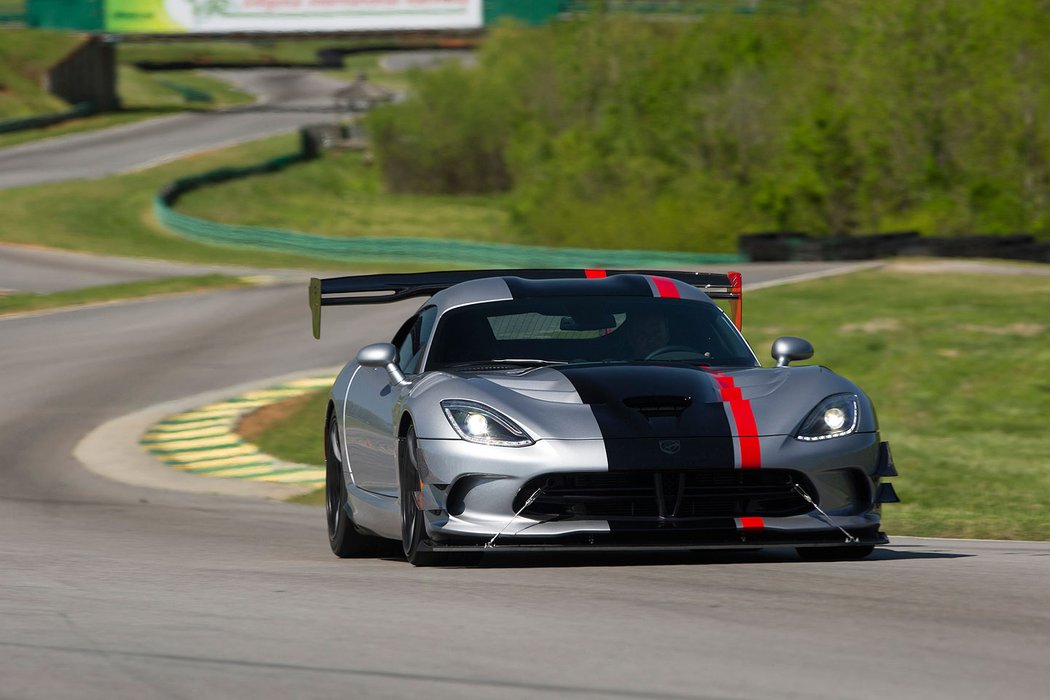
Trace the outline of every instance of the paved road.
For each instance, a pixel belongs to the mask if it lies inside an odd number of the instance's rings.
[[[727,557],[557,557],[490,561],[480,569],[416,570],[399,560],[339,561],[328,552],[320,509],[271,502],[155,490],[109,481],[83,469],[69,453],[85,433],[107,420],[170,399],[297,370],[335,365],[362,344],[391,334],[404,306],[330,311],[321,343],[310,338],[304,285],[216,292],[0,322],[0,698],[404,698],[628,698],[1044,698],[1050,681],[1050,544],[956,542],[900,539],[871,560],[831,564],[798,562],[789,551]],[[758,266],[745,272],[755,283],[774,273]]]
[[[239,276],[256,276],[275,280],[302,280],[305,274],[302,270],[286,269],[263,269],[251,267],[213,264],[192,264],[150,259],[113,257],[61,250],[0,243],[0,293],[15,291],[45,293],[110,284],[184,276],[218,273]]]
[[[219,272],[244,275],[250,271],[246,268],[235,268],[227,266],[194,265],[155,260],[128,258],[117,258],[43,248],[37,248],[0,243],[0,292],[19,291],[43,293],[117,283]]]
[[[261,102],[256,105],[217,112],[184,113],[103,130],[54,138],[0,150],[0,189],[51,182],[98,177],[145,167],[192,153],[260,138],[331,118],[332,92],[346,84],[315,72],[265,69],[245,71],[213,71],[217,75],[259,97]]]
[[[383,55],[380,61],[380,66],[386,71],[405,71],[417,68],[427,69],[437,67],[450,61],[455,61],[470,68],[477,64],[477,52],[472,50],[463,50],[451,49],[449,50],[427,50],[392,52]]]

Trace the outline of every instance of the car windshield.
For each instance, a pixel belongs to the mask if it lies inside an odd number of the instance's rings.
[[[524,366],[557,363],[595,363],[643,361],[687,363],[704,366],[757,366],[754,356],[728,317],[716,305],[693,300],[609,296],[605,297],[532,298],[474,304],[449,310],[440,318],[426,364],[426,370],[463,368],[485,364]]]

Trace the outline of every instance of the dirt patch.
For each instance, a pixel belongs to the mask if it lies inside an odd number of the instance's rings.
[[[1046,326],[1042,324],[1020,322],[1004,326],[986,326],[967,324],[960,327],[964,331],[990,335],[1005,336],[1017,336],[1029,338],[1039,335],[1046,330]]]
[[[249,442],[256,442],[259,436],[267,432],[276,425],[282,423],[303,409],[314,397],[311,392],[303,395],[279,401],[262,407],[243,416],[236,428],[236,432],[244,439]]]
[[[903,327],[899,320],[892,318],[884,318],[882,319],[872,319],[864,322],[858,323],[847,324],[840,327],[839,331],[845,333],[851,333],[858,332],[870,334],[899,331]]]

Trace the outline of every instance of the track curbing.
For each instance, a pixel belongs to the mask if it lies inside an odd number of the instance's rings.
[[[153,423],[139,438],[139,444],[155,458],[172,469],[202,477],[259,481],[315,489],[324,486],[325,470],[321,467],[286,462],[266,453],[237,434],[236,427],[243,416],[264,406],[331,386],[335,376],[324,375],[290,380],[261,389],[255,389],[227,399],[212,402],[173,414]]]

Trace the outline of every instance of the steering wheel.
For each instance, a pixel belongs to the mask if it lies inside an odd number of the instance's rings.
[[[649,360],[655,359],[662,355],[674,352],[686,352],[694,355],[698,354],[694,348],[683,345],[672,344],[670,345],[666,345],[656,349],[649,353],[644,359]]]

